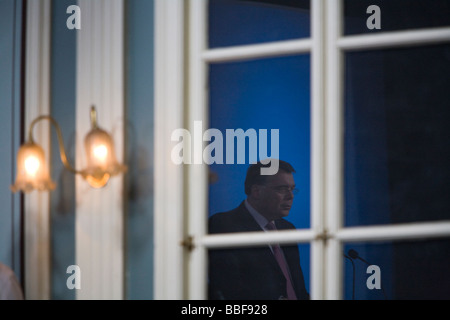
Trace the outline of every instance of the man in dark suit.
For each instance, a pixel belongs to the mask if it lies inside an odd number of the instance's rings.
[[[303,275],[300,265],[300,259],[297,245],[273,245],[248,248],[216,249],[209,252],[209,299],[245,300],[264,300],[283,299],[300,300],[309,299],[309,295],[305,287]],[[284,219],[289,214],[296,191],[293,175],[296,171],[289,163],[279,160],[279,171],[273,175],[261,175],[261,167],[269,167],[259,162],[252,165],[248,168],[245,184],[245,191],[247,198],[236,208],[227,212],[217,213],[209,218],[209,233],[222,233],[262,231],[283,230],[295,229],[294,225]]]

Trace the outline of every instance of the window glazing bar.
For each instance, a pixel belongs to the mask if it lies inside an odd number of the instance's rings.
[[[450,221],[438,221],[440,222],[417,223],[409,223],[393,225],[387,225],[345,228],[338,231],[335,235],[336,238],[343,242],[354,241],[372,241],[379,240],[377,241],[390,240],[402,240],[428,238],[445,237],[450,237]]]
[[[259,246],[277,243],[281,244],[298,243],[306,243],[312,241],[318,237],[317,233],[309,229],[303,230],[294,230],[271,232],[252,232],[238,233],[218,234],[206,236],[199,240],[197,244],[210,249],[238,247]],[[194,240],[194,246],[195,244],[195,238]]]
[[[389,47],[395,47],[417,45],[424,45],[435,44],[445,42],[450,42],[450,27],[443,27],[441,28],[403,31],[365,35],[356,35],[343,37],[337,40],[338,47],[342,50],[356,50],[377,49]]]
[[[259,58],[263,58],[275,56],[309,53],[312,46],[312,40],[308,38],[306,39],[272,42],[265,44],[260,44],[239,46],[235,46],[227,48],[211,49],[205,51],[202,55],[203,60],[210,63],[215,62],[224,62],[240,60],[245,60]]]

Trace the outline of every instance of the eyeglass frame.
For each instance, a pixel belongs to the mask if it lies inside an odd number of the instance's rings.
[[[291,193],[294,195],[298,194],[299,190],[299,189],[295,187],[291,187],[283,185],[279,186],[261,185],[261,186],[270,188],[279,194],[286,196],[287,195],[290,193]]]

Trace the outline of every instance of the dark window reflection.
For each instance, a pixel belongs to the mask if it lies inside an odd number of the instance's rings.
[[[446,300],[450,299],[450,276],[448,269],[450,262],[450,237],[430,240],[402,241],[375,243],[352,243],[344,246],[344,254],[348,257],[344,257],[344,298],[349,300],[353,299],[358,300],[408,300],[415,299]],[[367,270],[371,265],[378,267],[380,288],[375,287],[377,280],[375,268]],[[353,256],[362,258],[349,259]]]
[[[223,249],[210,252],[209,259],[209,285],[210,299],[221,299],[234,300],[238,299],[269,300],[277,299],[300,300],[309,299],[302,269],[300,265],[300,257],[297,245],[273,245],[256,248]],[[272,159],[270,164],[258,163],[249,166],[244,183],[246,198],[239,206],[228,211],[214,214],[209,218],[209,233],[252,232],[256,231],[268,233],[295,229],[294,225],[286,219],[289,215],[295,195],[298,191],[294,178],[295,169],[288,162]],[[276,162],[277,173],[273,175],[262,175],[261,170],[272,168]]]
[[[275,259],[271,247],[267,246],[262,246],[258,247],[251,247],[209,250],[209,299],[216,300],[272,300],[287,299],[286,279]],[[289,267],[289,275],[295,291],[296,299],[309,299],[309,245],[305,244],[299,245],[293,244],[281,246]]]
[[[344,0],[344,35],[404,30],[424,28],[433,28],[437,27],[450,26],[450,1],[446,0],[432,0],[434,1],[418,0]],[[380,29],[369,29],[366,24],[373,11],[367,12],[367,8],[372,5],[377,5],[380,9],[380,16],[381,24]]]
[[[242,45],[261,43],[309,37],[310,31],[309,0],[210,0],[209,5],[209,47],[213,48],[218,47]]]
[[[430,221],[450,218],[450,146],[449,142],[450,134],[450,44],[432,46],[347,53],[345,57],[345,226],[359,225]]]

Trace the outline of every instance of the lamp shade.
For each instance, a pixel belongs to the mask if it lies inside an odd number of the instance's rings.
[[[110,178],[110,177],[126,171],[126,167],[118,163],[115,153],[113,139],[107,132],[95,126],[85,137],[85,149],[87,157],[87,168],[83,172],[83,176],[92,187],[96,188],[100,188],[106,185]]]
[[[43,149],[38,145],[32,142],[22,145],[20,148],[17,155],[17,171],[15,184],[10,188],[14,192],[20,191],[29,192],[35,189],[41,191],[46,191],[55,189],[55,183],[51,180]]]

